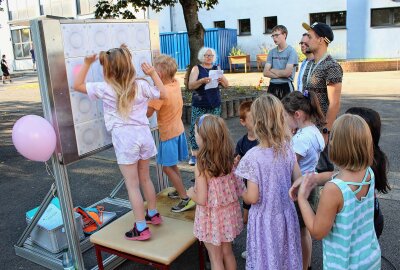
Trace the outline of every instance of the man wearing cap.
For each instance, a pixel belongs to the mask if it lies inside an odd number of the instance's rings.
[[[272,30],[272,37],[277,47],[273,49],[269,52],[263,74],[266,78],[267,77],[271,78],[270,83],[268,88],[268,92],[272,94],[281,99],[288,94],[294,90],[293,83],[294,78],[295,74],[295,68],[298,64],[298,58],[297,53],[294,48],[287,44],[286,40],[288,33],[287,28],[282,25],[276,25]]]
[[[326,125],[321,128],[325,141],[327,144],[329,134],[340,108],[340,102],[342,83],[343,71],[341,67],[327,52],[328,45],[333,41],[334,37],[332,30],[327,24],[319,22],[315,22],[311,26],[305,23],[302,24],[304,28],[308,31],[309,40],[305,43],[309,47],[309,51],[314,54],[314,60],[309,63],[304,73],[305,81],[303,88],[304,90],[313,91],[316,93],[320,103],[321,108],[326,118]],[[330,162],[327,147],[325,149],[321,154],[317,167],[318,172],[330,171],[334,170],[333,164]]]
[[[304,76],[305,71],[307,66],[314,57],[312,53],[309,50],[307,43],[309,39],[308,37],[308,33],[304,33],[300,42],[299,43],[301,50],[301,51],[306,57],[301,64],[299,71],[297,83],[297,90],[301,92],[303,92],[303,88],[304,84],[306,81],[306,76]]]

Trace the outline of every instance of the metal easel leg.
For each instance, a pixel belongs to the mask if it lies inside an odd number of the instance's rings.
[[[123,177],[120,181],[111,192],[109,196],[110,198],[114,199],[116,195],[119,191],[124,185],[124,179]]]
[[[22,235],[19,239],[16,245],[16,246],[21,247],[22,247],[32,231],[47,208],[53,198],[57,192],[57,190],[55,184],[53,183],[49,191],[40,205],[38,210],[27,227],[24,231]]]

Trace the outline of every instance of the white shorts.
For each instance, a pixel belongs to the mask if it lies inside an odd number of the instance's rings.
[[[149,126],[134,126],[128,125],[121,127],[113,128],[112,133],[112,141],[117,159],[117,163],[127,165],[136,163],[140,160],[146,160],[156,155],[157,151]]]

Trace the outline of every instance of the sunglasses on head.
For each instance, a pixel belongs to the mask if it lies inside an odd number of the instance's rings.
[[[122,48],[111,48],[113,49],[108,49],[110,50],[106,51],[107,56],[108,55],[113,52],[117,50],[121,52],[122,53],[123,52]]]

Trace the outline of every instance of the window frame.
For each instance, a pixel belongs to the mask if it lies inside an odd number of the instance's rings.
[[[250,18],[246,18],[244,19],[238,19],[238,36],[249,36],[251,35],[251,19]],[[249,29],[250,31],[246,32],[244,32],[242,31],[242,27],[241,23],[248,20],[249,24]]]
[[[334,11],[324,12],[310,13],[309,16],[309,21],[310,25],[314,23],[313,19],[312,21],[312,16],[315,15],[322,15],[325,17],[325,21],[320,21],[330,26],[332,30],[339,29],[347,29],[347,20],[346,15],[347,17],[347,11],[345,10],[342,11]],[[343,11],[344,15],[345,24],[343,25],[332,26],[331,23],[331,16],[334,14],[338,14],[342,13]]]
[[[221,20],[219,21],[215,21],[213,22],[214,26],[214,28],[226,28],[225,24],[225,20]],[[222,24],[223,22],[223,27],[218,27],[217,24],[218,24],[221,23]]]
[[[76,9],[77,15],[87,15],[94,14],[96,9],[94,6],[92,11],[91,2],[93,1],[89,0],[77,0],[76,3],[77,11]],[[87,2],[88,8],[88,13],[84,10],[82,13],[82,7],[81,2],[83,1]],[[95,2],[99,2],[98,0]],[[83,13],[84,12],[86,13]]]
[[[30,49],[32,45],[32,38],[30,28],[20,28],[18,29],[12,29],[11,32],[12,41],[12,45],[14,56],[15,59],[18,60],[30,59],[31,57],[30,53]],[[24,29],[28,29],[29,36],[29,40],[24,42],[23,43],[22,36],[22,32]],[[22,53],[22,57],[18,56],[17,57],[16,48],[18,46],[20,46]],[[15,42],[13,36],[13,32],[17,33],[19,40],[18,42]],[[27,55],[25,55],[24,50],[24,45],[28,45],[29,47],[29,49]]]
[[[396,9],[400,10],[400,7],[391,7],[387,8],[371,8],[370,11],[370,27],[373,28],[391,28],[400,27],[400,22],[397,24],[394,23],[394,13]],[[375,11],[379,11],[382,10],[389,10],[390,14],[389,15],[389,22],[390,23],[386,24],[373,25],[373,18],[372,20],[373,12]]]
[[[272,28],[275,27],[277,24],[278,26],[278,17],[276,16],[266,16],[268,17],[264,17],[264,34],[271,34],[272,32]],[[273,26],[274,27],[269,28],[268,27],[267,23],[267,19],[271,19],[272,18],[276,18],[276,25]],[[268,30],[269,29],[271,30]]]

